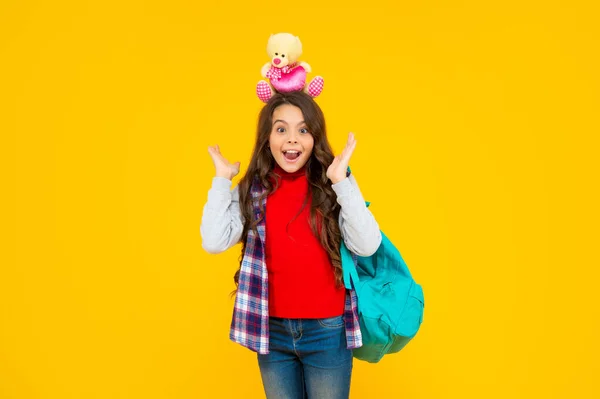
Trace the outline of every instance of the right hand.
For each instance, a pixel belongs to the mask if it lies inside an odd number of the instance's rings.
[[[233,164],[228,161],[221,153],[218,145],[213,146],[209,146],[208,151],[211,157],[216,170],[216,176],[225,178],[231,180],[239,173],[240,167],[240,161]]]

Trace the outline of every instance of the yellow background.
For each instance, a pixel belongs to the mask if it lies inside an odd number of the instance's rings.
[[[326,81],[318,102],[326,114],[331,143],[338,152],[352,130],[359,141],[350,165],[383,231],[395,242],[425,293],[426,307],[421,332],[403,351],[375,365],[355,361],[351,394],[352,398],[600,398],[598,383],[598,224],[599,45],[598,10],[593,1],[281,1],[222,3],[215,1],[1,1],[0,6],[0,116],[4,237],[0,273],[0,398],[263,398],[255,354],[227,339],[233,301],[229,298],[240,247],[214,257],[202,251],[199,230],[202,209],[214,171],[206,147],[217,142],[230,160],[248,164],[260,103],[255,94],[269,34],[285,31],[299,35],[304,45],[303,59]]]

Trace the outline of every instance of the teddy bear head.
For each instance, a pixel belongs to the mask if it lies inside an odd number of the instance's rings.
[[[271,59],[271,64],[276,67],[279,68],[292,64],[297,61],[302,53],[302,45],[299,38],[289,33],[277,33],[270,36],[267,46],[267,53]]]

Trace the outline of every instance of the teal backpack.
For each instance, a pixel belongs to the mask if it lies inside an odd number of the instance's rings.
[[[381,231],[382,241],[378,249],[372,256],[362,257],[350,252],[342,239],[340,249],[345,287],[351,289],[353,285],[358,298],[358,308],[360,328],[362,336],[363,345],[359,348],[353,350],[353,357],[372,363],[378,363],[384,355],[398,352],[416,335],[423,320],[424,300],[422,287],[414,281],[407,267],[398,250],[388,238]],[[366,202],[367,208],[370,203]]]

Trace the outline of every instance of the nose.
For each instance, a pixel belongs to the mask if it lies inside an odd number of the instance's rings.
[[[274,62],[275,65],[277,65],[281,63],[281,60],[279,58],[275,58],[273,62]]]
[[[287,138],[288,138],[287,142],[290,144],[297,144],[298,142],[298,137],[299,133],[298,132],[294,130],[290,130],[288,133]]]

